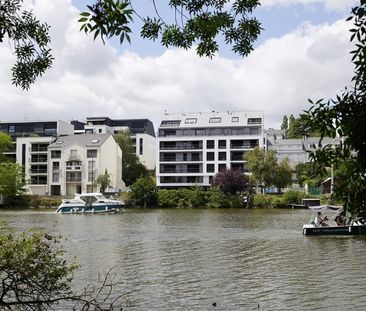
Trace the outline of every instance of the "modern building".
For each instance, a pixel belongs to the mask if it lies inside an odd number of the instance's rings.
[[[77,193],[97,191],[95,181],[99,175],[103,175],[106,171],[110,174],[111,186],[116,189],[121,189],[125,186],[122,177],[122,151],[111,134],[80,134],[59,137],[48,146],[48,181],[49,194],[54,195],[73,195]]]
[[[203,186],[210,186],[213,176],[218,172],[227,168],[235,169],[247,172],[248,170],[244,158],[244,154],[256,147],[264,148],[263,117],[263,112],[229,112],[168,113],[163,116],[158,132],[157,143],[157,186],[166,188],[171,187],[181,187],[198,185]]]
[[[49,144],[60,135],[69,135],[74,133],[74,126],[66,122],[58,120],[49,120],[47,121],[30,121],[0,122],[0,131],[1,131],[11,136],[14,142],[14,146],[7,152],[7,156],[23,166],[25,175],[28,185],[28,192],[32,194],[48,194],[48,153],[47,149]]]
[[[108,133],[115,134],[123,130],[129,130],[132,138],[132,142],[135,148],[136,154],[139,158],[140,162],[146,166],[150,170],[155,169],[156,161],[156,139],[153,124],[149,119],[132,119],[114,120],[107,117],[88,117],[84,129],[85,133],[91,133],[106,134]]]

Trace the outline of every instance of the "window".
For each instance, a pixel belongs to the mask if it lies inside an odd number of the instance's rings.
[[[52,176],[52,182],[59,182],[59,173],[53,173]]]
[[[8,128],[8,133],[15,133],[15,125],[9,125]]]
[[[185,120],[185,124],[195,124],[197,122],[197,118],[186,118]]]
[[[215,145],[215,144],[214,140],[207,140],[206,144],[206,148],[209,149],[214,149]]]
[[[98,129],[98,133],[102,133],[102,129]]]
[[[181,121],[179,120],[165,120],[167,121],[162,121],[161,123],[161,127],[170,126],[179,126]]]
[[[88,170],[91,171],[95,170],[96,169],[96,165],[95,161],[88,161]]]
[[[61,150],[52,150],[51,153],[51,158],[61,158]]]
[[[226,159],[226,152],[219,152],[219,156],[218,154],[219,161],[225,161]]]
[[[139,155],[143,155],[143,138],[140,138],[139,141]]]
[[[212,117],[209,119],[209,123],[221,123],[221,117]]]
[[[219,149],[226,149],[226,140],[219,140]]]
[[[77,158],[77,150],[70,150],[70,158],[74,158],[73,159]]]
[[[232,117],[232,120],[230,120],[234,123],[240,122],[239,121],[239,117]]]
[[[52,169],[55,170],[59,170],[59,164],[61,163],[57,162],[53,162],[52,165]]]
[[[207,164],[207,165],[206,169],[207,173],[211,173],[214,172],[214,164]]]
[[[207,160],[208,161],[214,161],[215,159],[214,152],[207,152],[207,158],[206,156]]]
[[[262,119],[260,118],[248,118],[248,125],[251,124],[260,124],[262,123]]]
[[[95,149],[90,149],[88,150],[87,151],[87,158],[93,158],[97,157],[97,150]]]

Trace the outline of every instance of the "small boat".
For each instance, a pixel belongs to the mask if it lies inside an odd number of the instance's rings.
[[[323,205],[319,206],[309,206],[309,209],[313,212],[309,222],[309,224],[303,224],[303,234],[308,236],[309,235],[366,235],[366,223],[365,219],[347,219],[343,218],[344,211],[342,206]]]
[[[64,199],[58,208],[57,207],[56,213],[65,214],[75,214],[98,213],[114,213],[123,212],[124,202],[108,199],[100,193],[84,193],[80,194],[75,194],[75,197],[72,199]]]

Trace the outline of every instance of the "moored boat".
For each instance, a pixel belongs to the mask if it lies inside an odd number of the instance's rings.
[[[309,209],[313,212],[310,220],[308,224],[303,224],[303,234],[306,235],[366,235],[366,221],[363,219],[348,219],[344,217],[344,212],[342,206],[323,205],[321,206],[309,206]]]
[[[101,193],[84,193],[82,194],[75,194],[75,197],[72,199],[64,199],[56,211],[56,213],[65,214],[74,214],[97,213],[114,213],[123,212],[124,202],[105,198]]]

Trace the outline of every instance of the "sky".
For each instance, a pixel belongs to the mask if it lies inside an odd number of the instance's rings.
[[[353,0],[262,0],[260,8],[254,10],[254,15],[261,23],[264,30],[255,44],[255,49],[248,57],[242,58],[234,54],[226,46],[212,59],[198,57],[194,50],[168,49],[161,47],[159,43],[141,39],[138,35],[139,20],[134,21],[135,34],[132,38],[132,42],[121,45],[115,39],[103,45],[100,40],[93,41],[92,37],[79,32],[78,15],[92,0],[24,0],[24,7],[32,10],[37,17],[51,26],[51,46],[55,60],[52,68],[34,83],[29,91],[24,91],[11,84],[11,68],[15,59],[9,42],[0,43],[0,121],[46,120],[85,121],[87,117],[105,116],[114,119],[146,118],[153,121],[156,129],[164,113],[220,111],[264,111],[264,128],[279,128],[284,115],[297,115],[310,108],[308,100],[329,99],[342,92],[345,86],[349,86],[353,73],[353,67],[349,53],[353,49],[349,41],[351,24],[345,21],[353,5],[358,3]],[[135,8],[141,12],[148,12],[152,9],[151,0],[136,0]],[[166,1],[157,1],[162,14],[168,14]]]

